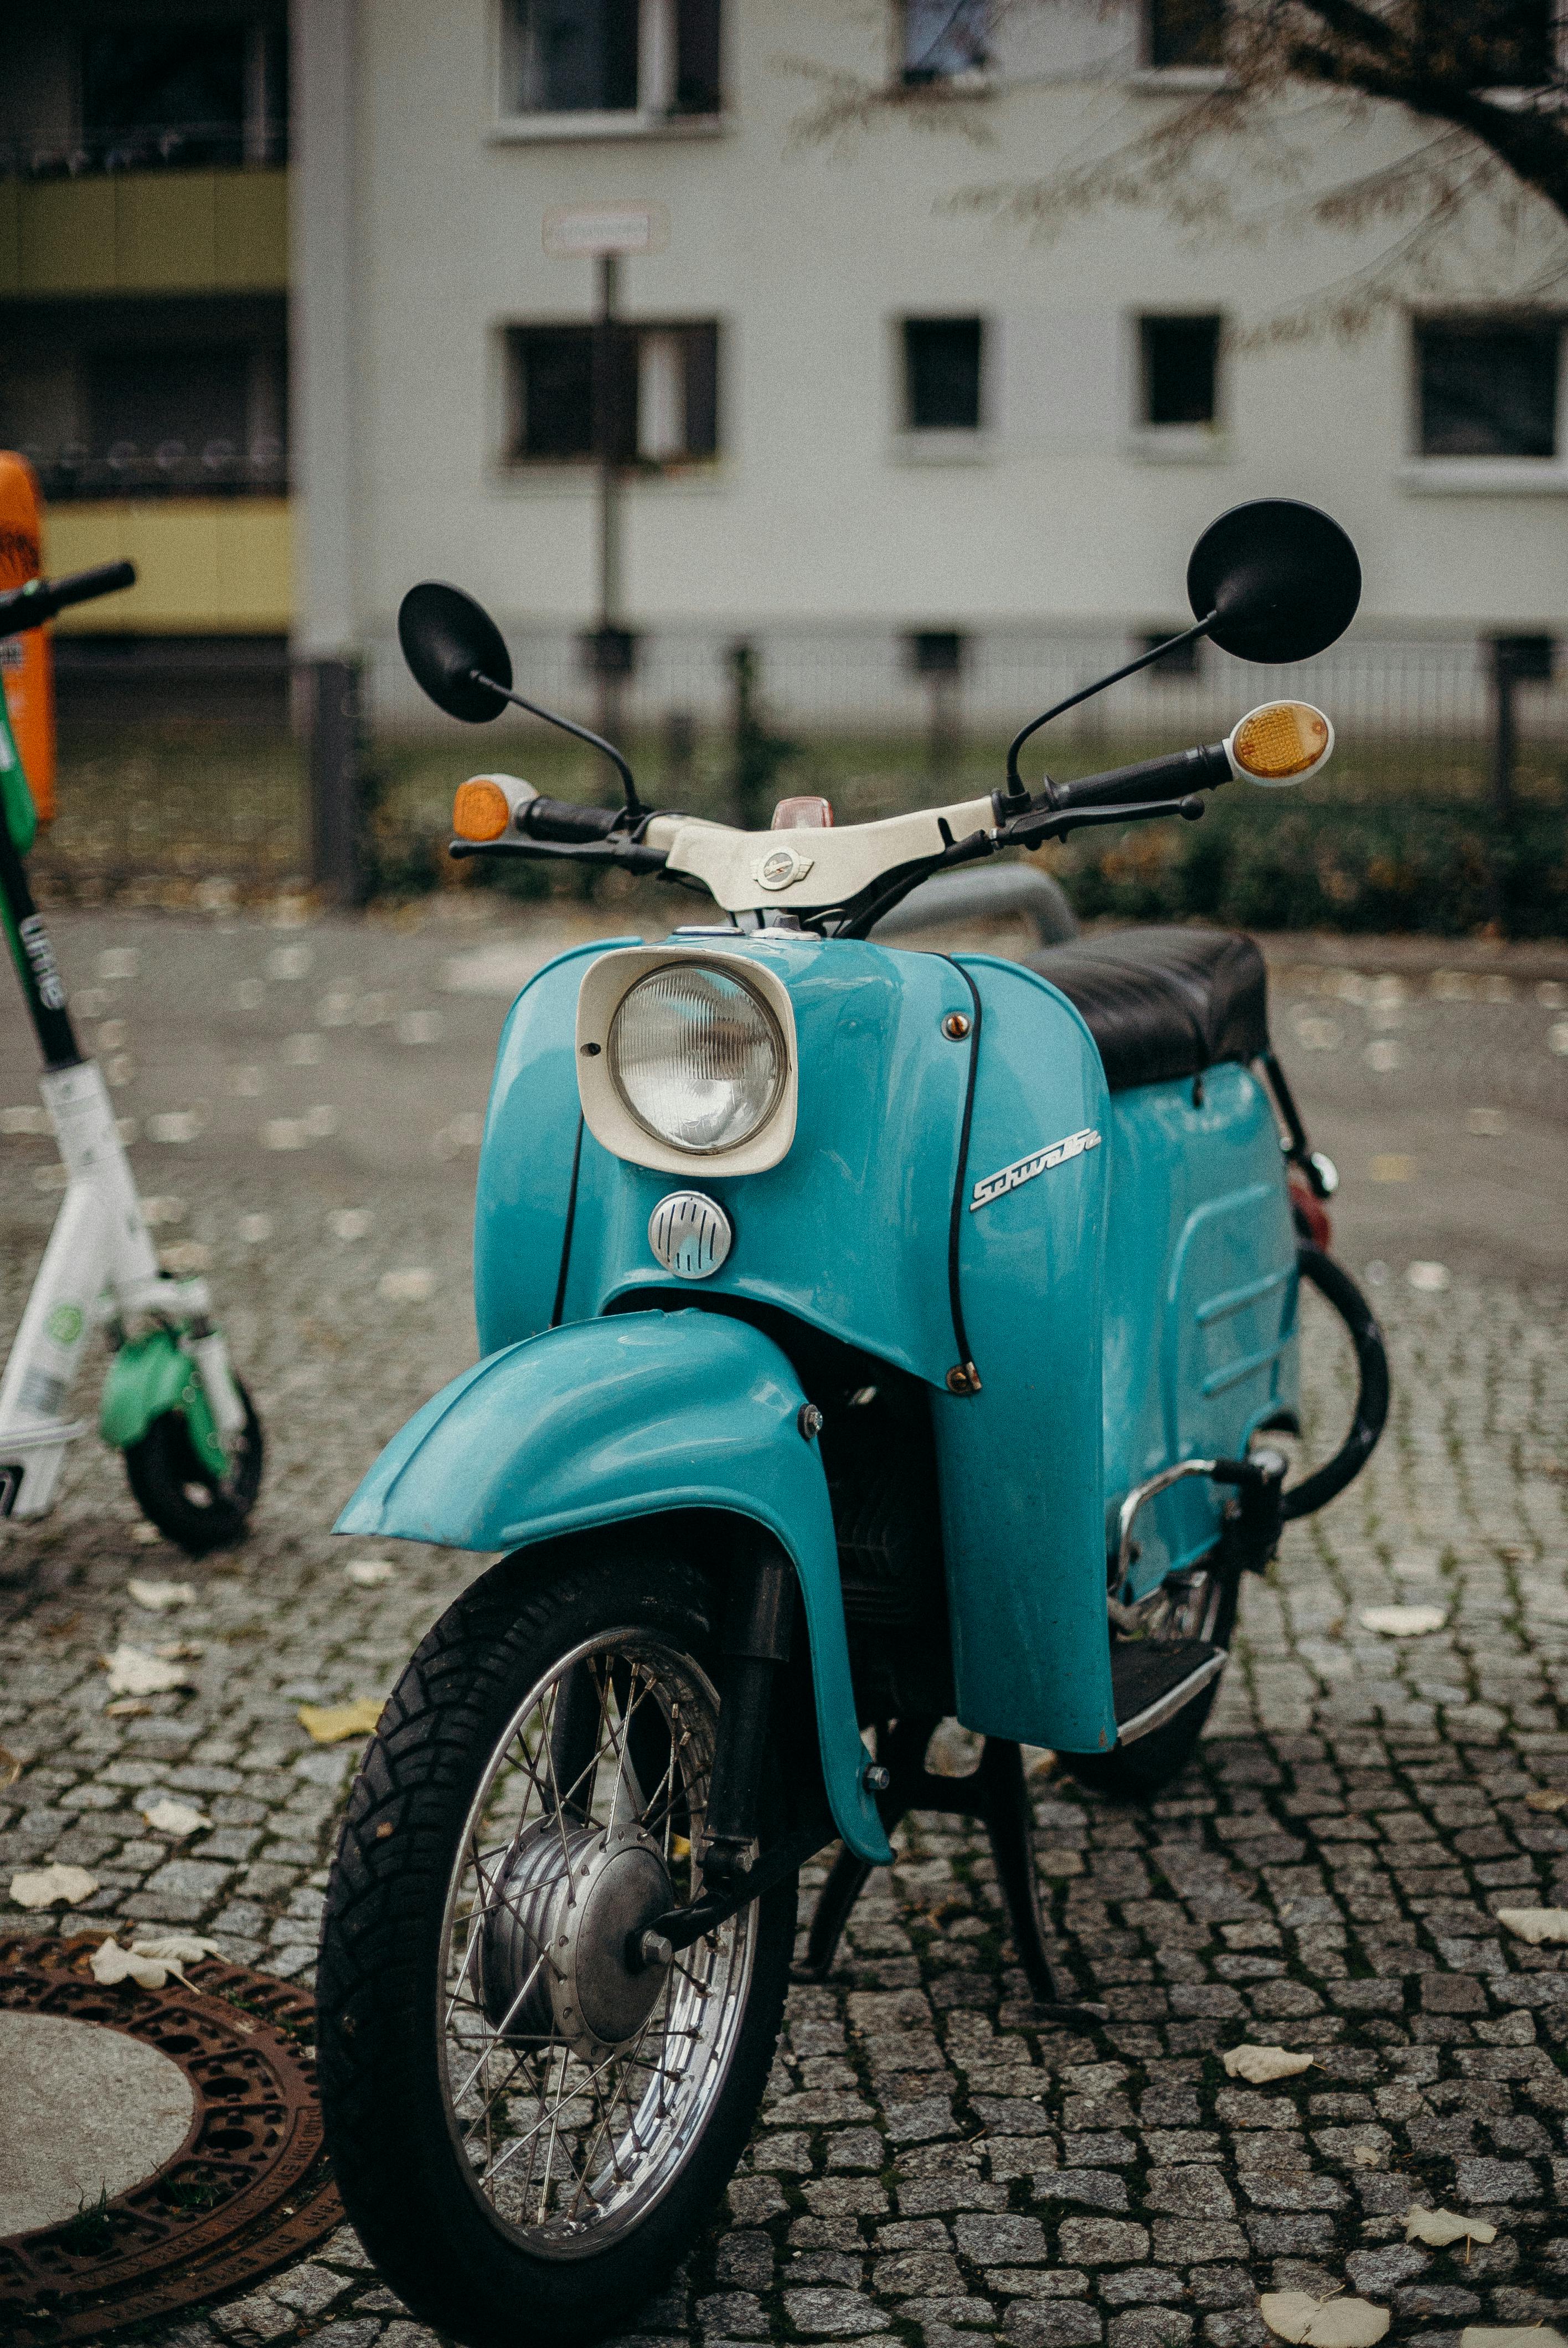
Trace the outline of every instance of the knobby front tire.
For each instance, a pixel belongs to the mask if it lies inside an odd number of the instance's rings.
[[[692,1561],[624,1527],[554,1550],[518,1553],[481,1576],[428,1633],[389,1700],[354,1787],[327,1891],[318,1979],[319,2070],[327,2137],[341,2195],[369,2255],[423,2321],[478,2348],[560,2348],[625,2322],[691,2247],[746,2144],[772,2065],[794,1944],[794,1879],[664,1965],[640,1967],[627,1958],[655,1914],[692,1899],[717,1718],[718,1596]]]

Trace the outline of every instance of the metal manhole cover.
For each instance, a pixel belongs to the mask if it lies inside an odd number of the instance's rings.
[[[95,2338],[239,2290],[300,2256],[343,2220],[326,2164],[312,2057],[313,2001],[290,1984],[212,1958],[190,1966],[189,1988],[171,1979],[162,1991],[100,1987],[87,1968],[101,1934],[17,1941],[0,1947],[0,2052],[32,2106],[40,2084],[59,2096],[69,2140],[0,2176],[1,2205],[26,2229],[0,2236],[0,2333],[21,2348]],[[96,2165],[102,2189],[63,2214],[72,2184]],[[137,2126],[116,2126],[102,2101],[118,2092]],[[80,2112],[83,2093],[97,2093],[99,2108]],[[127,2044],[94,2046],[108,2033]]]

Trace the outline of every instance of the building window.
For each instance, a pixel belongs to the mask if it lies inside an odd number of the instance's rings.
[[[1144,316],[1140,322],[1141,380],[1141,422],[1148,427],[1211,427],[1217,421],[1218,352],[1222,323],[1218,316]]]
[[[906,86],[919,88],[984,70],[990,59],[990,0],[902,0],[902,79]]]
[[[1154,68],[1194,67],[1214,70],[1223,67],[1225,60],[1225,0],[1146,0],[1145,30],[1146,64]]]
[[[597,366],[596,329],[589,325],[517,327],[508,335],[513,418],[507,452],[514,461],[559,463],[592,460],[607,444],[619,464],[661,467],[710,459],[718,452],[718,326],[713,321],[614,325],[605,368]]]
[[[0,445],[22,448],[33,462],[50,501],[128,497],[282,495],[287,489],[286,310],[281,296],[167,297],[151,304],[129,296],[24,302],[12,305],[13,353],[0,381]]]
[[[1151,664],[1144,675],[1152,679],[1197,676],[1199,670],[1200,640],[1194,638],[1174,646]],[[1143,656],[1153,652],[1188,623],[1177,622],[1169,625],[1143,632],[1135,641],[1135,656]]]
[[[907,319],[903,324],[906,425],[910,431],[976,431],[982,423],[983,328],[979,318]]]
[[[1464,319],[1424,322],[1416,326],[1419,453],[1430,458],[1552,458],[1558,454],[1562,327],[1557,321]]]
[[[69,158],[69,168],[140,169],[280,162],[285,159],[287,96],[285,18],[262,15],[245,21],[182,26],[174,30],[148,23],[89,31],[81,50],[82,151]]]
[[[505,17],[503,113],[513,115],[630,114],[704,116],[720,110],[720,0],[507,0]]]

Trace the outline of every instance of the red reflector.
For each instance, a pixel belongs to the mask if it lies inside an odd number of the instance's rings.
[[[801,796],[784,798],[775,805],[771,824],[773,831],[808,829],[825,829],[834,826],[834,814],[831,803],[824,798],[814,796]]]

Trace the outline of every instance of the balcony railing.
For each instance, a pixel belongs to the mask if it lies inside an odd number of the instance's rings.
[[[261,435],[245,446],[220,435],[195,446],[171,435],[150,448],[124,438],[97,451],[81,443],[68,443],[53,451],[33,445],[23,449],[36,472],[46,500],[54,504],[124,499],[278,497],[286,493],[289,485],[287,451],[279,438]]]
[[[42,129],[0,142],[0,178],[46,180],[145,171],[277,167],[289,160],[287,118],[259,118],[244,123],[136,124],[90,130]]]

